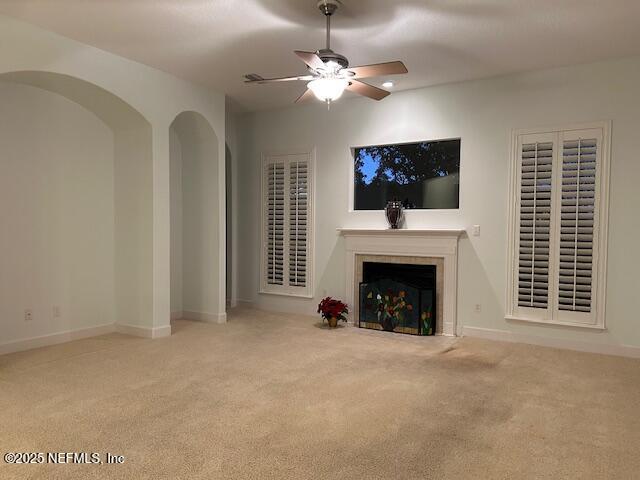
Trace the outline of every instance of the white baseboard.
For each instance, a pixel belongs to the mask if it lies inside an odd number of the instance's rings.
[[[522,343],[548,347],[611,355],[636,358],[640,358],[640,347],[625,345],[620,345],[599,343],[544,337],[533,335],[523,334],[502,330],[463,326],[462,334],[465,336],[517,343]]]
[[[107,324],[98,326],[83,328],[29,338],[0,344],[0,355],[10,353],[69,342],[69,341],[102,335],[114,332],[115,328],[113,324]]]
[[[154,339],[166,337],[171,335],[171,327],[170,325],[159,327],[147,327],[123,324],[116,324],[115,327],[116,332],[137,337]]]
[[[227,319],[227,314],[225,313],[216,314],[203,312],[183,311],[182,314],[183,314],[182,318],[189,320],[206,322],[213,323],[220,323],[218,324],[226,323]]]
[[[172,321],[174,320],[178,320],[183,318],[183,312],[181,311],[174,311],[176,312],[171,312],[170,316],[170,320]]]
[[[255,302],[251,300],[237,299],[237,306],[242,307],[247,307],[249,308],[254,307]]]
[[[172,325],[165,325],[167,326],[158,327],[154,327],[152,330],[152,337],[150,337],[154,339],[167,337],[171,336],[172,331],[171,326]]]

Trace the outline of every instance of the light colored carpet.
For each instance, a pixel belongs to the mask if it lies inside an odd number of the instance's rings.
[[[176,321],[172,337],[150,341],[116,334],[0,357],[0,451],[107,452],[127,457],[122,465],[5,465],[0,459],[0,478],[247,479],[640,479],[640,361],[628,359],[472,339],[420,338],[347,328],[329,331],[316,325],[317,319],[235,310],[226,325]]]

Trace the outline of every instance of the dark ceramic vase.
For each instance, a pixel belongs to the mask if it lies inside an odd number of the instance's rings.
[[[401,223],[403,214],[403,209],[402,202],[396,200],[392,200],[387,203],[385,210],[386,217],[389,223],[391,229],[398,229]]]

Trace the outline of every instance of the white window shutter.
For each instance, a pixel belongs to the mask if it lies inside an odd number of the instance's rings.
[[[521,144],[519,233],[518,270],[518,306],[523,307],[547,309],[549,304],[550,245],[553,171],[554,141],[534,141]]]
[[[558,319],[578,323],[593,324],[597,322],[595,315],[596,291],[598,281],[596,261],[599,247],[598,234],[600,229],[599,220],[601,151],[602,135],[600,129],[563,132],[562,136],[561,175],[561,184],[559,188],[560,207],[558,213],[559,230],[558,235],[559,249],[558,253],[557,298]]]
[[[512,190],[515,196],[510,225],[511,245],[509,295],[506,318],[554,324],[603,328],[605,287],[609,157],[607,152],[608,142],[608,124],[599,124],[595,126],[530,131],[517,133],[515,137],[515,167],[512,177]]]
[[[263,157],[264,172],[263,187],[263,236],[261,293],[266,293],[312,297],[312,251],[311,247],[312,233],[312,160],[313,152],[270,155]]]
[[[266,165],[265,170],[267,182],[266,215],[266,282],[271,285],[284,285],[284,268],[285,220],[285,166],[284,162],[273,162]]]
[[[308,228],[309,206],[308,189],[309,166],[307,161],[298,161],[289,163],[289,285],[299,287],[305,287],[307,279]]]

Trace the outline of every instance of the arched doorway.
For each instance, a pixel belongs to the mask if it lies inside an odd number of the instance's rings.
[[[218,162],[225,159],[218,159],[219,140],[210,124],[201,114],[187,110],[176,117],[170,127],[171,219],[171,305],[172,317],[217,322],[225,320],[224,289],[224,277],[220,272],[226,268],[220,254],[220,231],[221,225],[218,174]]]

